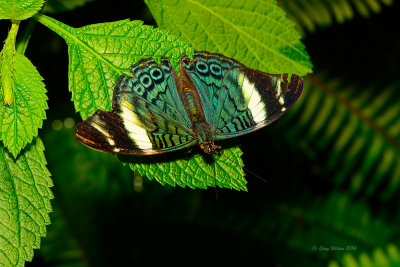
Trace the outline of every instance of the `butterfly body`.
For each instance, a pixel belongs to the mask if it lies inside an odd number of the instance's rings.
[[[132,66],[132,77],[121,76],[114,89],[112,112],[98,111],[77,126],[77,138],[85,145],[104,152],[139,155],[158,154],[185,148],[198,144],[205,153],[210,154],[221,147],[214,142],[238,136],[254,131],[274,121],[287,111],[297,100],[302,92],[303,84],[302,78],[294,74],[288,84],[288,74],[278,75],[269,74],[248,68],[237,61],[219,54],[206,52],[196,52],[192,60],[184,54],[179,61],[180,79],[166,57],[161,57],[161,64],[157,64],[152,58],[142,59]]]

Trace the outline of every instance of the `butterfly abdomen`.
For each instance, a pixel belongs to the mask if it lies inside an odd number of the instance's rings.
[[[185,88],[183,91],[183,96],[185,104],[186,109],[192,124],[192,130],[195,134],[197,140],[199,144],[205,142],[214,141],[211,128],[209,124],[206,120],[204,115],[203,108],[197,94],[193,91],[189,89]]]
[[[206,153],[210,154],[214,152],[213,147],[214,137],[209,123],[206,118],[204,109],[206,108],[199,95],[198,89],[194,82],[188,75],[187,68],[189,69],[193,68],[190,64],[185,67],[180,67],[181,73],[181,84],[179,92],[183,104],[190,120],[192,124],[192,130],[195,134],[197,141]],[[187,56],[183,56],[182,61],[187,60]],[[200,144],[209,144],[211,145],[202,145]],[[205,149],[202,147],[206,147]]]

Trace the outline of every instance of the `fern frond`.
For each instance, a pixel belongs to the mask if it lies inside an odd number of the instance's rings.
[[[52,224],[49,226],[47,238],[43,240],[39,255],[48,266],[69,266],[73,267],[96,266],[106,266],[100,264],[103,259],[100,255],[104,255],[102,248],[99,244],[103,235],[99,221],[99,217],[104,215],[104,211],[113,200],[131,190],[129,168],[123,167],[115,156],[96,152],[81,146],[74,136],[74,130],[69,127],[65,127],[59,130],[47,130],[44,136],[44,142],[47,148],[48,161],[53,177],[55,186],[53,208],[51,215]]]
[[[304,189],[300,192],[294,192],[299,189],[299,185],[290,194],[290,199],[282,199],[282,196],[272,198],[268,205],[247,207],[245,211],[238,214],[233,206],[225,209],[223,215],[210,212],[219,212],[215,209],[206,207],[192,220],[206,227],[211,227],[240,234],[249,235],[263,244],[300,253],[305,257],[312,256],[314,260],[320,261],[320,267],[330,259],[341,260],[346,253],[346,249],[351,248],[354,255],[371,252],[378,246],[384,246],[390,242],[392,238],[398,231],[395,226],[388,223],[381,217],[375,218],[364,201],[354,201],[347,193],[334,191],[327,195],[313,193]],[[301,266],[287,263],[278,262],[284,266]],[[331,247],[344,248],[332,251]],[[211,226],[209,218],[213,218]]]
[[[400,266],[400,252],[397,246],[393,244],[389,244],[384,248],[376,248],[370,255],[366,253],[361,253],[358,257],[354,257],[353,253],[346,253],[343,258],[340,262],[334,261],[329,262],[328,267],[350,267],[357,266],[380,267],[396,267]]]
[[[354,194],[358,193],[370,197],[378,193],[381,200],[386,201],[393,197],[400,190],[400,127],[400,106],[398,102],[399,97],[398,93],[399,85],[395,84],[382,87],[382,83],[378,83],[367,88],[341,81],[330,81],[320,76],[309,76],[305,81],[304,92],[300,103],[295,106],[296,111],[281,122],[289,127],[284,130],[287,140],[292,143],[292,147],[299,147],[314,160],[320,162],[334,178],[334,184],[338,187],[347,188]]]
[[[117,183],[129,176],[119,164],[112,163],[107,155],[97,153],[85,148],[81,148],[69,130],[46,134],[45,140],[49,147],[47,151],[55,178],[55,187],[60,188],[55,193],[56,199],[63,202],[64,208],[56,205],[48,237],[43,243],[43,247],[40,252],[45,263],[57,263],[66,262],[74,266],[84,266],[89,263],[98,263],[99,258],[107,262],[113,258],[104,259],[99,256],[102,251],[104,230],[124,218],[126,225],[136,221],[155,222],[159,236],[171,225],[190,226],[191,232],[203,229],[210,233],[227,233],[231,236],[245,236],[267,248],[264,261],[269,261],[271,256],[281,254],[275,260],[285,266],[296,266],[298,258],[286,255],[300,255],[306,266],[321,266],[331,259],[340,262],[345,252],[335,253],[318,251],[321,246],[336,246],[345,247],[349,245],[358,247],[356,253],[371,253],[374,248],[387,245],[398,232],[396,227],[386,222],[383,217],[374,217],[364,200],[354,201],[348,193],[335,191],[328,194],[312,191],[304,185],[304,179],[296,179],[290,178],[290,182],[280,179],[272,180],[262,191],[262,197],[269,196],[268,201],[260,202],[261,199],[235,198],[228,201],[229,197],[225,191],[223,204],[216,203],[213,198],[201,191],[191,192],[176,189],[173,194],[163,187],[149,181],[141,194],[132,194],[132,186]],[[133,235],[131,229],[117,228],[110,232],[117,237],[121,233],[139,238],[132,242],[132,246],[140,241],[140,237]],[[66,163],[60,159],[70,154],[77,156]],[[49,145],[57,142],[61,134],[64,142],[57,147]],[[93,162],[95,170],[91,170],[91,165],[83,165],[82,162]],[[112,244],[112,247],[122,248],[124,244]],[[242,212],[237,212],[238,207],[246,207]],[[276,189],[280,186],[286,187],[284,191]],[[76,167],[67,170],[64,165]],[[109,182],[103,182],[103,176],[108,178]],[[112,216],[106,212],[112,209]],[[123,203],[129,204],[118,208]],[[102,244],[100,248],[94,244]],[[317,246],[317,251],[312,248]]]
[[[51,216],[52,223],[48,234],[42,245],[41,249],[39,250],[39,254],[46,263],[50,266],[60,266],[62,265],[72,267],[86,267],[91,265],[87,262],[87,258],[78,238],[74,234],[67,220],[63,214],[58,202],[54,201],[53,203],[53,212]]]
[[[376,14],[380,12],[384,6],[389,6],[393,4],[393,0],[312,0],[284,0],[279,2],[279,4],[287,13],[288,18],[295,22],[300,32],[313,32],[318,28],[325,28],[332,25],[334,23],[338,23],[340,24],[346,21],[353,19],[357,13],[367,19],[372,13]]]

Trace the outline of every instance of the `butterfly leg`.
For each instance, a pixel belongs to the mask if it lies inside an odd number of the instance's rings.
[[[207,154],[213,154],[216,150],[220,150],[221,148],[221,146],[215,144],[213,140],[209,140],[199,144],[201,149]]]
[[[184,151],[185,156],[186,155],[191,154],[193,150],[194,149],[190,148]]]

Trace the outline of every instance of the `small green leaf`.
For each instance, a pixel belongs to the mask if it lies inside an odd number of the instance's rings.
[[[40,10],[44,3],[44,0],[0,0],[0,19],[21,20],[27,19],[35,14]]]
[[[40,248],[40,238],[46,235],[46,227],[50,222],[48,213],[52,211],[50,201],[53,197],[50,188],[52,184],[49,173],[46,167],[46,160],[43,153],[44,147],[40,139],[38,137],[33,143],[28,146],[26,150],[15,160],[7,151],[4,147],[0,146],[0,255],[0,266],[24,266],[24,262],[32,260],[33,254],[33,249]]]
[[[44,13],[58,13],[60,12],[73,10],[73,9],[81,7],[90,2],[92,2],[95,0],[48,0],[43,10]]]
[[[23,55],[16,53],[13,56],[12,73],[12,78],[11,83],[14,87],[13,96],[13,104],[10,106],[0,102],[0,138],[3,142],[5,147],[9,150],[15,158],[21,150],[38,134],[38,129],[42,127],[43,121],[46,117],[45,111],[48,107],[46,101],[47,99],[45,86],[40,75],[32,63]]]
[[[237,147],[222,150],[220,155],[215,155],[213,160],[206,155],[200,153],[188,155],[187,159],[183,158],[179,159],[174,158],[162,164],[157,163],[157,157],[142,157],[136,160],[143,162],[140,164],[129,164],[132,170],[138,170],[141,175],[145,175],[151,180],[155,179],[162,184],[168,184],[174,186],[178,185],[182,187],[199,188],[203,189],[216,186],[239,190],[247,191],[247,182],[244,178],[244,173],[242,169],[244,164],[241,159],[242,151]]]
[[[300,40],[300,36],[296,31],[292,22],[285,18],[285,13],[279,8],[274,0],[223,0],[219,1],[207,0],[167,0],[163,1],[153,0],[145,0],[160,27],[192,44],[195,49],[221,53],[227,56],[232,57],[249,67],[272,73],[292,72],[302,76],[311,71],[312,65],[304,46]]]

